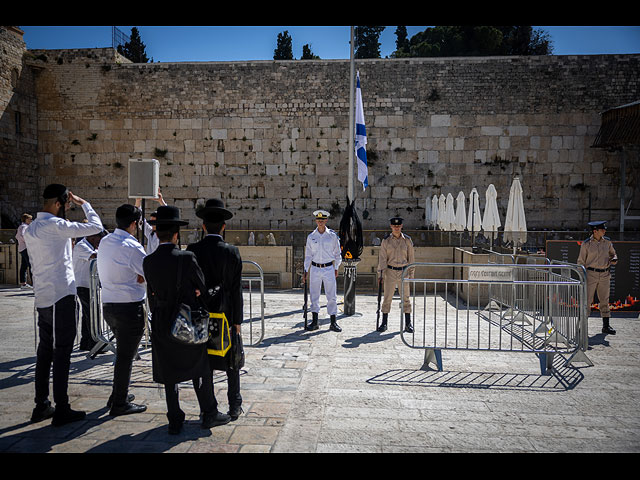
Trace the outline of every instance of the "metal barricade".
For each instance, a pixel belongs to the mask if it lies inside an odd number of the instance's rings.
[[[506,264],[413,263],[403,269],[400,297],[402,313],[404,289],[409,287],[414,333],[407,333],[401,330],[401,338],[408,347],[425,350],[424,369],[433,363],[442,371],[441,350],[462,350],[535,353],[538,357],[543,374],[549,374],[555,354],[569,355],[566,365],[576,361],[592,364],[584,353],[587,348],[586,274],[578,266],[566,264],[548,265]],[[442,267],[461,270],[460,278],[431,278],[428,271],[436,268],[442,271]]]
[[[87,356],[89,358],[95,358],[99,351],[108,350],[116,353],[115,337],[106,321],[104,319],[102,309],[101,290],[96,259],[91,259],[89,264],[90,276],[89,298],[90,310],[90,330],[92,338],[96,343]]]
[[[243,264],[256,266],[258,276],[245,275],[243,270],[242,282],[248,284],[248,320],[243,319],[243,333],[248,330],[249,341],[244,343],[249,346],[258,345],[264,337],[264,275],[262,269],[257,263],[250,261],[243,261]],[[100,351],[106,349],[115,352],[115,340],[110,328],[104,319],[102,309],[101,291],[97,267],[97,262],[94,258],[90,263],[90,328],[92,337],[97,343],[87,356],[92,359]],[[255,326],[256,320],[253,313],[254,304],[253,291],[253,282],[259,282],[260,300],[259,332],[255,332]],[[146,344],[150,345],[149,332],[149,315],[145,326]],[[150,313],[149,304],[145,302],[145,310]]]
[[[247,282],[247,286],[249,301],[248,319],[244,319],[245,308],[243,308],[243,334],[248,328],[249,334],[249,342],[244,344],[251,346],[256,346],[263,340],[265,332],[264,321],[264,274],[260,265],[252,261],[243,261],[243,275],[242,277],[243,287],[245,282]],[[254,340],[254,324],[255,322],[253,314],[253,282],[259,282],[260,294],[260,332],[257,340]],[[245,265],[253,265],[257,270],[259,276],[245,275]],[[245,301],[242,305],[246,305]]]

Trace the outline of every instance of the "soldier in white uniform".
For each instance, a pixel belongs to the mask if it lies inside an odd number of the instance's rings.
[[[330,214],[323,210],[318,210],[314,212],[317,227],[307,238],[305,250],[304,269],[305,273],[303,279],[304,283],[308,281],[311,302],[312,322],[307,326],[308,330],[318,330],[319,299],[322,285],[324,285],[328,313],[331,319],[330,330],[340,332],[341,330],[336,320],[337,311],[336,282],[339,266],[342,260],[339,237],[334,231],[325,226]]]
[[[584,266],[587,271],[587,300],[589,309],[594,299],[594,292],[598,295],[600,315],[603,321],[602,333],[615,335],[616,331],[609,326],[610,315],[609,302],[611,277],[610,266],[616,264],[618,259],[614,248],[609,238],[604,236],[606,232],[606,221],[597,221],[588,223],[593,233],[588,239],[582,242],[577,263]]]
[[[378,281],[383,283],[384,297],[381,309],[384,318],[377,331],[382,332],[387,331],[388,316],[396,286],[401,292],[401,285],[402,271],[405,266],[415,261],[414,247],[411,238],[402,232],[403,222],[402,217],[394,217],[389,220],[392,232],[383,239],[379,250],[378,275]],[[414,332],[411,323],[411,304],[409,300],[409,287],[405,284],[403,303],[403,308],[405,316],[405,324],[404,331],[410,333]],[[413,268],[408,273],[408,279],[413,277]]]

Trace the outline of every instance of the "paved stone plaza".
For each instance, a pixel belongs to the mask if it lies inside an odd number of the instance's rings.
[[[184,430],[177,436],[168,435],[163,387],[151,381],[151,347],[140,349],[140,360],[134,362],[131,389],[138,402],[148,406],[146,413],[110,418],[106,404],[111,389],[114,355],[108,352],[90,361],[82,351],[73,353],[69,389],[72,408],[87,411],[86,420],[55,428],[48,421],[32,424],[29,420],[33,406],[35,350],[32,292],[6,287],[0,290],[0,452],[372,452],[640,452],[640,416],[636,399],[640,398],[640,323],[637,314],[613,315],[612,324],[619,334],[605,337],[600,333],[601,321],[595,317],[590,318],[588,356],[595,365],[577,364],[565,367],[562,356],[556,356],[553,375],[541,375],[538,358],[533,354],[443,351],[443,371],[422,370],[423,352],[405,346],[399,332],[398,298],[394,300],[390,329],[384,333],[375,332],[377,296],[357,295],[355,316],[338,315],[342,333],[329,332],[327,310],[321,309],[319,331],[304,332],[301,290],[265,292],[265,335],[260,345],[246,348],[246,364],[241,376],[244,414],[235,421],[210,430],[200,429],[198,404],[189,383],[181,387],[181,404],[188,416]],[[213,380],[220,410],[227,411],[226,379],[222,374]]]

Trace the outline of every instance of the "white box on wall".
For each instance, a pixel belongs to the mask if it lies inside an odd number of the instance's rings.
[[[129,159],[129,171],[128,198],[148,198],[157,199],[159,186],[159,161],[155,159]]]

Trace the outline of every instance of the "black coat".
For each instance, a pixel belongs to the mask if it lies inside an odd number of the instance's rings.
[[[218,312],[222,310],[225,314],[231,327],[242,323],[243,313],[243,302],[241,278],[242,274],[242,261],[238,248],[225,242],[220,235],[207,235],[204,239],[188,246],[187,250],[194,253],[203,272],[207,289],[211,289],[218,285],[222,285],[222,302],[221,306],[217,301],[211,301],[208,305],[209,311]],[[225,371],[229,360],[229,353],[225,358],[210,356],[210,360],[212,368]]]
[[[150,307],[152,314],[151,327],[153,380],[159,383],[170,385],[200,377],[209,374],[206,344],[193,346],[182,344],[172,338],[170,332],[171,326],[177,310],[178,299],[177,294],[178,257],[183,256],[182,301],[193,308],[199,306],[195,291],[199,289],[205,299],[206,293],[203,274],[192,252],[183,251],[173,244],[162,244],[151,254],[144,258],[143,265]]]

